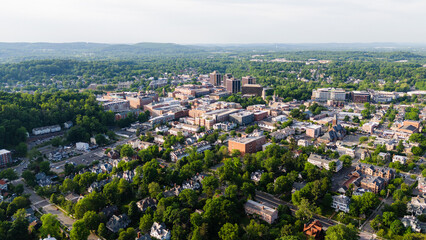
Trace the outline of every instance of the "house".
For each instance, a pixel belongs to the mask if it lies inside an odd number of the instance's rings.
[[[269,131],[271,132],[277,129],[276,124],[276,123],[265,121],[260,121],[259,123],[258,121],[258,126],[263,130]]]
[[[122,214],[118,216],[117,215],[113,215],[109,220],[106,225],[106,228],[111,231],[115,233],[116,233],[121,229],[122,229],[126,228],[131,221],[126,214]]]
[[[405,228],[411,227],[411,229],[415,232],[421,232],[422,229],[419,221],[415,216],[407,215],[401,219],[401,221]]]
[[[380,157],[386,162],[389,161],[391,156],[390,153],[387,153],[381,152],[377,155]]]
[[[103,213],[107,219],[109,218],[118,212],[118,210],[117,206],[113,205],[109,206],[108,206],[101,210],[102,214]]]
[[[253,180],[255,182],[259,182],[262,174],[263,174],[264,171],[262,170],[257,170],[259,171],[252,172],[250,177],[252,181]]]
[[[167,229],[164,223],[160,224],[158,222],[154,222],[154,223],[151,228],[150,236],[157,239],[164,240],[169,240],[171,237],[171,231]]]
[[[309,140],[303,139],[299,139],[301,140],[298,140],[297,144],[298,146],[307,147],[312,145],[312,142]]]
[[[167,197],[165,198],[169,197],[178,196],[183,189],[179,186],[176,186],[171,189],[164,192],[163,193],[164,197]]]
[[[158,201],[155,199],[148,197],[136,202],[137,206],[141,212],[145,212],[148,207],[150,207],[152,209],[156,208]]]
[[[360,173],[372,176],[378,176],[388,181],[394,178],[395,176],[395,172],[392,168],[374,166],[370,164],[365,164],[361,163],[356,166],[356,171],[359,171]]]
[[[400,162],[402,164],[406,164],[406,162],[408,158],[404,156],[398,155],[394,155],[392,159],[392,162]]]
[[[0,181],[0,191],[7,191],[8,189],[8,185],[6,181],[2,179]]]
[[[329,166],[331,162],[335,162],[336,163],[336,167],[335,172],[337,172],[341,170],[343,166],[342,162],[339,160],[332,159],[328,159],[325,157],[315,154],[312,153],[309,157],[308,160],[308,162],[320,168],[323,168],[327,170],[330,170],[330,166]]]
[[[303,231],[306,236],[310,239],[312,238],[316,240],[323,239],[324,235],[323,229],[322,228],[322,224],[317,220],[315,220],[308,224],[304,224],[304,228]]]
[[[420,215],[426,213],[426,201],[425,196],[419,195],[419,196],[411,198],[411,202],[407,204],[407,212],[417,215]]]
[[[366,158],[370,158],[371,156],[370,152],[367,150],[363,150],[361,153],[361,157],[360,155],[361,160],[365,160]]]
[[[182,184],[182,189],[201,190],[202,186],[200,182],[199,181],[195,181],[191,179],[192,180],[184,181]]]
[[[248,200],[244,205],[244,207],[246,214],[253,214],[257,215],[263,220],[271,224],[278,218],[278,210],[272,208],[261,203],[252,200]]]
[[[346,213],[350,212],[349,211],[350,198],[344,195],[338,195],[336,196],[332,196],[333,200],[332,205],[331,207],[335,209],[337,211],[342,211]]]
[[[287,137],[295,134],[295,130],[293,128],[287,127],[288,128],[278,130],[278,131],[273,132],[269,135],[273,138],[274,138],[279,141],[284,139],[287,138]]]
[[[74,193],[69,193],[66,197],[65,195],[65,199],[68,201],[72,201],[70,202],[76,203],[84,197]]]

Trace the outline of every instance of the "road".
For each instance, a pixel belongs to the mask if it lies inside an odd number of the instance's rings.
[[[297,211],[297,207],[294,205],[290,203],[281,200],[267,193],[262,192],[260,191],[256,191],[255,200],[260,202],[268,206],[273,208],[277,208],[280,205],[285,205],[289,207],[292,212],[293,212]],[[339,224],[339,222],[324,217],[316,214],[314,214],[313,219],[318,220],[322,225],[325,230],[329,227],[332,226]],[[375,234],[365,231],[360,231],[359,235],[361,240],[367,240],[374,239],[376,238]]]
[[[36,192],[31,189],[32,188],[27,187],[22,178],[19,179],[12,182],[14,184],[23,184],[24,186],[24,194],[28,194],[30,196],[29,198],[31,202],[31,208],[37,211],[39,210],[43,213],[46,214],[50,213],[56,216],[63,226],[64,226],[69,229],[71,228],[73,224],[76,220],[68,216],[61,211],[53,204],[49,202],[49,200],[42,197],[36,194]],[[87,238],[90,240],[97,240],[99,239],[95,234],[91,233],[91,235]]]
[[[257,191],[256,190],[256,194],[255,199],[260,202],[261,202],[266,205],[273,208],[278,208],[279,205],[285,205],[289,207],[292,212],[294,212],[298,210],[298,208],[294,205],[290,203],[286,202],[283,201],[269,194],[263,192]],[[331,226],[339,224],[339,223],[333,220],[324,217],[319,215],[314,214],[314,219],[317,220],[323,225],[324,229],[326,229]]]

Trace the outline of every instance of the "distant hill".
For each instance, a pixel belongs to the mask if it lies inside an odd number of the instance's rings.
[[[197,53],[205,52],[204,47],[197,46],[181,45],[170,43],[148,43],[126,44],[113,44],[91,43],[79,43],[0,43],[0,62],[11,61],[16,61],[53,58],[70,58],[99,59],[122,58],[124,57],[133,58],[154,55],[173,55]]]
[[[75,42],[77,43],[0,43],[0,62],[15,62],[28,60],[60,58],[89,60],[116,59],[135,59],[150,56],[176,56],[196,54],[201,54],[238,52],[281,52],[304,51],[401,51],[422,53],[423,57],[426,53],[426,45],[416,44],[382,43],[330,43],[308,44],[211,44],[183,45],[171,43],[148,43],[126,44],[111,44]]]

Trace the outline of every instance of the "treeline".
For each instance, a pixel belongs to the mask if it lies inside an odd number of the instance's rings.
[[[31,133],[33,128],[59,124],[63,127],[63,123],[67,121],[72,121],[75,125],[72,130],[79,129],[86,134],[104,133],[107,132],[106,126],[115,125],[113,112],[105,112],[102,107],[96,100],[94,95],[88,92],[81,93],[72,91],[52,92],[30,94],[24,93],[12,93],[0,92],[0,148],[15,148],[20,145],[18,154],[25,154],[24,150],[27,133]]]

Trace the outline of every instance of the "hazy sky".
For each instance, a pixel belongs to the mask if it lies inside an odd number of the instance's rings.
[[[338,42],[409,42],[426,43],[426,0],[2,0],[0,4],[0,42],[94,42],[117,43],[157,42],[192,43],[309,43]]]

